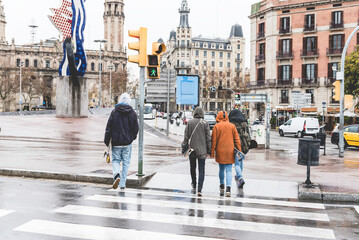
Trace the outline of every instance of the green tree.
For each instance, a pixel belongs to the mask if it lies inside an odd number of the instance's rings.
[[[359,97],[359,48],[358,46],[357,50],[352,53],[348,56],[346,57],[345,66],[345,94],[349,94],[354,96],[354,98]]]

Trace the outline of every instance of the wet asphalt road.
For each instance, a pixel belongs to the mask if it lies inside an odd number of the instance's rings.
[[[127,189],[121,192],[117,191],[111,191],[108,186],[51,181],[47,181],[0,177],[0,239],[13,240],[30,240],[87,239],[206,239],[274,239],[283,240],[338,239],[359,239],[359,206],[355,207],[350,205],[325,205],[318,203],[302,203],[292,199],[280,200],[261,198],[236,198],[224,199],[217,196],[204,196],[201,200],[189,192],[163,191],[151,189],[143,190]]]

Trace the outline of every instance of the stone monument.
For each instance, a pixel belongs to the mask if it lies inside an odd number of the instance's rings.
[[[63,39],[63,47],[64,55],[59,68],[59,76],[56,80],[57,84],[56,91],[56,116],[66,118],[77,118],[88,117],[88,92],[87,79],[84,77],[87,65],[87,57],[83,46],[84,40],[84,32],[86,21],[86,16],[84,4],[84,0],[61,0],[62,3],[59,9],[51,9],[52,13],[49,17],[51,21],[59,31]]]

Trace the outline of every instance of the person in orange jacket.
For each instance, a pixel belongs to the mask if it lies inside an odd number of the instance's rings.
[[[220,111],[217,115],[216,119],[217,123],[214,127],[212,133],[212,146],[211,157],[214,158],[219,165],[220,194],[222,196],[224,195],[225,187],[225,183],[224,179],[226,174],[226,198],[231,196],[232,170],[232,165],[235,162],[234,149],[241,151],[241,145],[238,133],[235,126],[229,122],[228,114],[224,111]]]

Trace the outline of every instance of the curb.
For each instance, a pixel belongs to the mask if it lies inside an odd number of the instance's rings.
[[[315,185],[314,184],[312,188],[305,188],[306,184],[299,184],[298,187],[298,199],[301,200],[312,200],[324,202],[338,202],[355,203],[359,203],[359,194],[352,193],[325,192],[322,192],[321,188],[320,190],[320,185]]]
[[[26,170],[1,169],[0,169],[0,176],[21,177],[31,178],[38,179],[45,179],[76,182],[88,183],[103,184],[112,185],[113,181],[112,177],[101,176],[87,175],[67,174],[52,172],[45,172]],[[152,177],[157,173],[154,172],[142,177],[137,177],[135,174],[128,176],[126,183],[127,188],[128,187],[136,188],[140,187]]]

